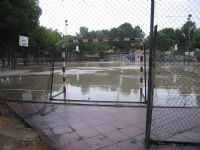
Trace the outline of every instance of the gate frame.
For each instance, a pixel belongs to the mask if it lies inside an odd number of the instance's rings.
[[[154,10],[155,4],[154,0],[151,0],[151,5],[150,28],[150,47],[149,64],[149,71],[148,84],[148,88],[147,103],[146,120],[146,125],[145,140],[145,144],[147,148],[150,146],[151,140],[150,133],[151,135],[151,131],[152,115],[153,99],[153,88],[154,90],[153,83],[153,71],[154,73],[153,66],[153,57],[154,45],[153,47],[154,41],[153,42],[154,37],[153,33],[154,23]]]
[[[151,8],[150,27],[150,48],[149,65],[149,69],[148,86],[147,105],[146,118],[147,116],[146,123],[145,142],[146,149],[147,147],[148,149],[151,144],[169,144],[173,143],[176,144],[189,145],[187,144],[196,145],[200,145],[200,142],[196,142],[178,141],[173,141],[155,140],[151,139],[151,131],[152,121],[153,103],[154,88],[155,72],[155,68],[156,62],[155,57],[156,55],[155,44],[157,36],[157,26],[158,25],[154,26],[154,16],[155,0],[151,0]],[[165,106],[164,108],[166,108]]]

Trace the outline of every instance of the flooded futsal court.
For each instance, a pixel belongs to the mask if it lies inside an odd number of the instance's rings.
[[[141,88],[145,89],[145,82],[141,85],[140,80],[141,73],[139,69],[139,64],[135,62],[124,62],[114,61],[112,62],[68,62],[67,65],[66,75],[67,81],[67,99],[76,100],[112,101],[133,102],[140,102],[140,93],[139,89]],[[200,65],[191,63],[189,67],[186,63],[185,67],[181,66],[181,70],[177,69],[178,64],[173,63],[166,63],[158,64],[158,72],[155,77],[155,87],[156,95],[160,98],[156,102],[157,105],[165,105],[169,106],[172,101],[176,101],[179,106],[198,106],[200,97],[199,96],[200,89],[198,86],[198,81],[193,82],[198,77],[198,73],[194,71]],[[62,83],[60,82],[62,79],[62,71],[58,65],[55,69],[53,88],[53,94],[59,93],[62,89]],[[56,98],[63,99],[63,95],[61,94]],[[170,96],[173,92],[174,97],[172,99]],[[188,86],[194,82],[193,87]],[[184,88],[180,85],[180,83],[185,85]],[[146,85],[148,82],[146,79]],[[188,103],[188,98],[190,100]],[[148,75],[146,78],[148,79]]]
[[[66,91],[67,95],[66,99],[72,100],[103,101],[136,102],[140,102],[140,87],[145,91],[145,82],[140,83],[140,78],[141,74],[140,69],[140,64],[135,62],[124,62],[120,61],[102,62],[85,61],[79,62],[67,62],[66,71]],[[181,65],[181,68],[176,67],[180,64],[170,63],[158,63],[155,78],[155,93],[157,98],[154,103],[157,105],[165,105],[169,106],[175,102],[177,106],[199,106],[200,102],[200,90],[198,76],[199,72],[198,71],[199,64],[197,63],[185,64],[185,66]],[[36,66],[19,66],[17,70],[13,70],[3,71],[1,78],[1,91],[5,91],[0,95],[3,97],[10,97],[10,99],[14,99],[16,97],[22,98],[24,100],[33,100],[40,96],[42,92],[47,92],[47,81],[50,85],[50,77],[51,71],[43,69],[48,67],[39,68]],[[63,87],[62,78],[62,64],[57,62],[54,69],[52,95],[55,95],[61,92]],[[59,94],[55,99],[63,99],[63,94]],[[146,79],[146,86],[148,86],[148,83]],[[12,91],[12,95],[8,93]]]

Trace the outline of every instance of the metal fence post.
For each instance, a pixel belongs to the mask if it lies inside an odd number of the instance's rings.
[[[147,90],[146,85],[147,87],[146,81],[147,83],[146,77],[147,73],[146,75],[147,71],[146,73],[146,61],[147,63],[146,58],[146,51],[145,42],[143,42],[144,52],[144,73],[145,87],[145,103],[147,103]]]
[[[153,35],[154,19],[154,7],[155,5],[154,0],[151,0],[151,9],[150,26],[150,46],[149,63],[149,68],[148,85],[148,92],[147,103],[146,120],[146,126],[145,141],[146,147],[149,147],[150,141],[151,143],[150,139],[151,125],[152,117],[152,113],[153,97],[153,89],[152,82],[153,76],[152,78],[153,69],[152,71],[153,61],[153,48],[154,50],[153,41]]]
[[[52,62],[51,66],[52,64],[52,69],[51,74],[52,72],[51,79],[51,84],[50,87],[51,85],[50,90],[50,101],[53,97],[52,98],[53,85],[54,74],[55,60],[55,56],[53,52],[53,57],[52,55],[53,59],[52,57]]]

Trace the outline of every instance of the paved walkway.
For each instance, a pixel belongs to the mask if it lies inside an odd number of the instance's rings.
[[[109,107],[91,106],[49,105],[45,104],[12,103],[8,104],[27,121],[33,126],[37,128],[51,140],[52,144],[56,145],[57,149],[68,150],[132,150],[145,150],[144,141],[146,108]],[[170,145],[166,146],[155,146],[155,145],[150,148],[153,149],[165,150],[169,149],[172,150],[176,149],[187,150],[185,149],[195,150],[200,149],[200,147],[190,147]]]

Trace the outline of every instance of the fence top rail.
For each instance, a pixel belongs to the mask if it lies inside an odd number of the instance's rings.
[[[85,39],[87,38],[75,39],[71,39],[63,40],[59,41],[56,45],[62,44],[65,43],[93,43],[108,42],[131,42],[138,43],[142,45],[143,45],[144,41],[144,39],[140,38],[131,38],[127,37],[125,38],[93,38]]]

